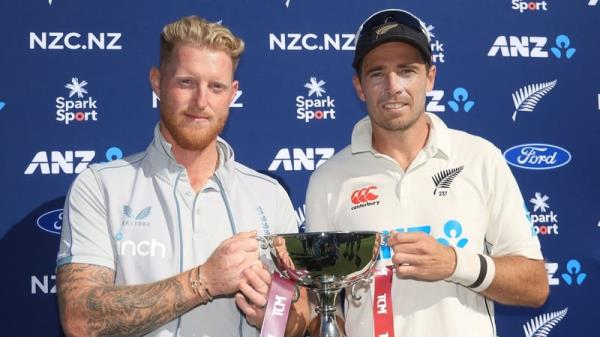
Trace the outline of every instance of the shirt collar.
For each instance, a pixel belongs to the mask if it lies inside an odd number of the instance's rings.
[[[429,137],[423,150],[429,153],[432,158],[438,154],[448,158],[450,153],[450,144],[448,135],[449,131],[444,122],[437,116],[431,113],[426,113],[428,123],[430,127]],[[352,154],[369,151],[373,153],[377,152],[372,147],[372,127],[370,117],[366,116],[356,123],[352,133],[351,144]]]

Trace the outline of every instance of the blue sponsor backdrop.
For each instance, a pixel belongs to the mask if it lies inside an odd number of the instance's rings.
[[[419,15],[430,27],[438,77],[433,91],[429,93],[427,109],[438,114],[448,125],[488,138],[504,151],[519,184],[546,257],[551,293],[547,304],[538,310],[497,306],[498,336],[597,336],[600,265],[600,219],[597,175],[600,126],[600,85],[596,63],[600,55],[597,33],[600,8],[596,0],[555,1],[395,1],[239,0],[125,1],[21,0],[0,3],[0,134],[4,152],[0,173],[4,181],[0,204],[1,306],[2,336],[62,336],[57,314],[54,270],[64,198],[73,177],[90,163],[110,160],[145,149],[159,114],[148,81],[148,71],[158,58],[158,35],[163,24],[192,13],[226,24],[247,41],[247,48],[239,67],[240,92],[233,104],[224,137],[232,144],[240,161],[281,179],[288,189],[302,225],[305,187],[313,169],[349,142],[352,125],[365,113],[351,86],[353,38],[357,24],[376,9],[401,6]]]

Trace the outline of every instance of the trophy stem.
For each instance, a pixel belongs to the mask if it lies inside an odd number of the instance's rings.
[[[336,306],[336,299],[341,289],[318,289],[312,289],[318,300],[318,306],[316,310],[320,317],[320,326],[318,331],[310,337],[347,337],[339,327],[335,316]]]

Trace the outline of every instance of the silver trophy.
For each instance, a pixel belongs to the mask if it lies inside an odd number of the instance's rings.
[[[316,310],[320,317],[320,328],[313,337],[341,337],[345,336],[338,326],[335,317],[337,295],[344,287],[356,285],[358,281],[367,278],[377,258],[381,239],[380,234],[374,231],[362,231],[360,232],[323,232],[282,234],[258,238],[261,242],[261,248],[268,251],[276,267],[283,276],[294,281],[300,286],[308,288],[316,295],[318,302]]]

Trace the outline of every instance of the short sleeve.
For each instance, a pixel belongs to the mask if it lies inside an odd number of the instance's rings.
[[[81,173],[74,181],[67,196],[64,209],[59,252],[57,258],[57,266],[69,263],[82,263],[100,265],[115,270],[115,257],[107,222],[107,211],[102,192],[93,170],[89,168]]]
[[[489,224],[486,237],[492,256],[517,255],[535,259],[543,259],[539,241],[534,231],[521,193],[517,183],[510,169],[498,149],[495,148],[488,168],[490,181],[488,185],[488,196]]]

